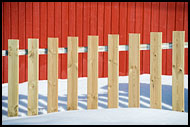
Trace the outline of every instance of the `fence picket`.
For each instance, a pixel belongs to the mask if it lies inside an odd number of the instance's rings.
[[[8,42],[8,115],[9,117],[18,116],[18,107],[19,93],[18,89],[19,81],[19,56],[18,52],[19,48],[19,40],[17,40],[9,39]]]
[[[98,45],[99,39],[98,41],[99,37],[97,36],[88,36],[88,75],[87,92],[87,109],[97,109],[98,107]]]
[[[39,46],[39,39],[28,39],[28,113],[29,117],[31,115],[38,115],[38,88],[39,72],[39,56],[38,52]]]
[[[77,110],[78,106],[78,37],[68,37],[67,43],[68,47],[67,62],[68,62],[67,65],[67,71],[68,69],[67,74],[67,109],[70,110]]]
[[[57,112],[58,110],[58,38],[48,38],[48,104],[47,109],[48,113],[53,112]]]
[[[150,35],[150,107],[152,108],[156,108],[161,109],[162,91],[161,92],[162,85],[161,81],[162,67],[162,32],[151,32]]]
[[[140,34],[129,34],[129,73],[129,77],[128,94],[128,107],[139,107],[140,105]]]
[[[118,94],[119,86],[118,82],[119,72],[119,35],[115,35],[109,34],[108,37],[108,108],[118,108]]]
[[[185,32],[183,31],[173,31],[173,41],[172,58],[172,109],[176,111],[184,111],[184,46]]]

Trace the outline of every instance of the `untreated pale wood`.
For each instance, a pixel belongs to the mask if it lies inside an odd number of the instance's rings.
[[[28,113],[29,117],[31,115],[38,115],[38,88],[39,72],[39,56],[38,52],[39,46],[39,39],[28,39]]]
[[[150,107],[153,108],[161,109],[162,91],[161,77],[162,71],[162,32],[151,32],[150,35]]]
[[[53,112],[57,112],[58,110],[58,38],[48,38],[48,105],[47,109],[48,113]]]
[[[77,110],[78,106],[78,37],[68,37],[67,44],[68,48],[67,65],[67,86],[68,84],[67,89],[67,109],[70,110]]]
[[[87,109],[97,109],[98,107],[98,38],[99,40],[98,36],[88,36],[88,74],[87,91]]]
[[[108,35],[108,108],[118,108],[118,95],[119,97],[118,93],[119,87],[118,81],[119,73],[119,48],[118,50],[119,46],[119,35],[110,35],[112,34]]]
[[[18,53],[19,49],[19,40],[17,40],[9,39],[8,42],[8,115],[9,117],[18,116],[18,108],[19,92],[18,90],[19,86],[19,57]]]
[[[129,74],[128,72],[129,76],[128,94],[128,107],[139,107],[140,105],[140,34],[129,34]]]
[[[184,112],[184,47],[185,31],[173,31],[173,36],[172,59],[172,109],[176,111],[180,111]]]

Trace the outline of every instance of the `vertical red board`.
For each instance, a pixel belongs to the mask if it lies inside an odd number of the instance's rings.
[[[127,29],[126,31],[127,27],[126,28],[127,24],[127,2],[120,2],[119,19],[120,17],[119,22],[119,45],[127,45],[126,41],[127,39],[126,40],[127,33],[126,35]],[[119,75],[122,76],[123,76],[127,74],[126,71],[126,62],[127,60],[123,58],[126,58],[126,51],[120,51],[119,54]]]
[[[143,36],[143,5],[145,5],[141,2],[136,2],[136,13],[135,28],[135,33],[140,33],[140,44],[142,44]],[[143,72],[143,53],[144,52],[140,51],[140,74],[144,73]],[[144,60],[146,60],[145,58]]]
[[[167,42],[166,39],[167,21],[167,2],[160,2],[160,11],[159,18],[160,16],[159,21],[159,32],[162,32],[162,43],[166,43]],[[163,49],[162,52],[162,75],[166,75],[166,60],[167,62],[166,55],[166,50],[168,49]]]
[[[91,2],[91,6],[90,17],[90,35],[97,35],[97,4],[98,6],[97,2]]]
[[[185,2],[176,2],[176,24],[175,25],[176,31],[185,31],[186,32],[184,28],[185,13]],[[187,67],[186,63],[187,59],[186,61],[186,48],[184,51],[185,55],[184,53],[184,66],[185,64],[184,68],[184,72],[186,72],[186,65]]]
[[[176,22],[175,27],[176,29],[174,30],[179,31],[183,31],[184,29],[184,2],[176,2],[176,18],[175,16],[176,20],[175,18]]]
[[[82,25],[83,13],[83,3],[81,2],[77,2],[76,5],[76,36],[79,37],[79,47],[82,47],[82,35],[83,35],[82,31],[82,27],[83,23]],[[78,77],[82,77],[82,64],[83,66],[82,61],[83,63],[82,58],[82,53],[79,53],[78,56]]]
[[[111,2],[105,2],[105,13],[104,28],[104,46],[108,46],[108,34],[112,33],[111,32]],[[104,70],[104,77],[108,77],[108,52],[105,52],[103,53],[104,57],[104,68],[103,66]]]
[[[49,37],[55,37],[55,2],[48,2],[48,10],[47,11],[48,15],[47,13],[48,19],[48,33],[47,36],[48,34],[47,38],[48,37],[47,40],[48,40]],[[46,65],[48,68],[48,61]],[[48,71],[47,69],[47,74],[45,75],[48,75]],[[48,44],[48,42],[46,43]],[[48,49],[48,45],[47,46]]]
[[[152,7],[151,20],[151,32],[158,32],[159,24],[159,2],[152,2]]]
[[[98,19],[97,20],[98,16],[98,12],[97,14],[98,10],[98,3],[96,2],[91,2],[91,6],[90,11],[91,9],[90,14],[90,25],[89,29],[90,27],[90,32],[88,36],[87,37],[90,35],[97,35],[97,33],[98,29],[97,31],[98,27],[97,25],[98,21],[97,23]],[[88,66],[88,62],[86,65]],[[88,76],[88,75],[89,74],[85,75]]]
[[[54,7],[56,7],[54,5],[56,4],[53,2],[48,2],[48,11],[47,9],[48,13],[48,37],[55,37],[55,19],[54,15],[55,17],[55,11],[54,13],[55,9]]]
[[[150,44],[150,31],[151,29],[150,30],[151,25],[150,27],[151,23],[151,2],[144,2],[144,12],[143,16],[144,14],[143,27],[143,44]],[[144,50],[143,53],[143,73],[149,74],[150,72],[150,50]]]
[[[119,8],[120,10],[119,2],[112,2],[111,11],[111,34],[119,34]]]
[[[188,42],[188,2],[185,2],[185,7],[184,11],[185,9],[184,16],[184,23],[185,37],[185,42]],[[188,74],[188,48],[185,48],[185,68],[184,66],[185,70],[185,74]]]
[[[90,32],[90,2],[85,2],[84,4],[84,8],[83,21],[83,25],[84,23],[83,28],[83,41],[82,39],[83,43],[83,46],[86,47],[87,47],[88,43],[88,42],[87,38]],[[87,77],[87,53],[83,53],[83,77]]]
[[[58,38],[59,48],[63,47],[62,46],[62,42],[61,44],[62,39],[61,36],[62,38],[61,33],[61,29],[62,31],[61,26],[62,25],[61,22],[62,24],[61,19],[61,11],[62,13],[61,8],[61,2],[55,2],[55,37]],[[60,65],[62,65],[61,61],[62,63],[62,54],[58,54],[58,78],[61,79],[61,74],[62,66]]]
[[[99,38],[99,46],[103,46],[104,38],[104,34],[103,36],[104,32],[104,15],[105,17],[104,12],[104,4],[106,3],[102,2],[98,2],[98,30],[97,30]],[[98,72],[99,78],[103,77],[103,73],[104,75],[103,70],[104,70],[103,67],[104,67],[103,64],[104,66],[103,62],[104,58],[103,60],[103,52],[99,52],[98,69],[99,67]]]
[[[48,39],[47,32],[47,2],[40,2],[40,35],[39,44],[39,48],[47,48],[47,37]],[[44,55],[39,55],[39,80],[47,80],[47,55],[45,54],[46,55],[42,54]]]
[[[25,45],[25,49],[28,49],[28,38],[32,38],[32,23],[33,15],[32,17],[33,14],[32,9],[33,3],[31,2],[26,2],[26,36],[25,43],[26,41]],[[26,81],[28,81],[28,56],[26,56],[25,66],[26,68],[25,67],[26,70],[26,74],[25,72],[26,76]]]
[[[61,16],[62,20],[62,40],[61,42],[63,47],[66,48],[67,46],[67,40],[69,25],[68,10],[69,6],[68,2],[62,2],[62,18]],[[62,57],[62,72],[61,72],[62,74],[62,78],[65,79],[67,78],[67,54],[63,54]]]
[[[3,1],[2,4],[2,49],[3,51],[3,47],[4,39],[3,41],[4,36],[3,32],[4,34],[4,28],[3,30],[4,26],[3,21],[4,21],[4,17],[3,12],[4,12],[3,7]],[[3,75],[3,69],[4,57],[2,55],[2,85],[4,83],[3,80],[4,76]]]
[[[40,11],[39,6],[39,2],[33,2],[33,21],[32,19],[33,24],[33,28],[32,32],[33,38],[38,38],[39,40],[39,32],[40,31],[39,27],[40,29],[39,24],[39,9]]]
[[[38,39],[40,38],[40,25],[39,27],[40,23],[40,16],[39,18],[40,10],[40,3],[38,2],[33,2],[32,12],[33,10],[32,15],[33,13],[32,23],[33,27],[32,25],[32,37]]]
[[[172,41],[172,36],[173,32],[175,29],[175,20],[176,22],[175,14],[175,10],[174,12],[175,8],[175,2],[168,2],[168,12],[167,16],[168,14],[167,19],[167,36],[166,34],[167,39],[167,43],[171,43]],[[167,64],[166,71],[167,69],[166,74],[168,75],[172,75],[172,49],[167,49],[167,54],[166,58],[167,60],[166,64],[167,62],[166,66]]]
[[[11,2],[10,8],[11,6],[10,10],[11,8],[11,39],[18,39],[19,37],[19,31],[18,27],[19,23],[18,25],[19,21],[18,19],[19,15],[18,2]]]
[[[111,11],[111,34],[119,34],[119,37],[122,36],[118,33],[120,33],[120,26],[124,25],[122,24],[120,24],[120,3],[118,2],[112,2]],[[121,56],[121,52],[119,52],[119,73],[120,77],[122,74],[123,76],[125,72],[122,73],[122,71],[125,71],[123,67],[125,66],[124,63],[125,58],[124,60]],[[122,40],[119,40],[119,44],[121,41]],[[120,62],[121,60],[121,64]]]
[[[12,38],[11,37],[11,20],[10,16],[11,17],[10,2],[4,2],[4,6],[3,10],[4,8],[3,14],[4,12],[4,41],[3,50],[8,50],[8,39]],[[3,62],[4,66],[3,66],[4,68],[4,83],[8,83],[8,56],[4,56],[4,62],[3,60],[4,64]]]
[[[77,3],[73,2],[69,2],[69,36],[75,36],[75,4]]]
[[[18,24],[19,28],[19,49],[25,49],[25,42],[26,44],[25,39],[25,17],[26,19],[25,14],[26,16],[25,7],[26,7],[25,4],[26,6],[25,2],[19,2],[19,25]],[[19,56],[19,78],[20,78],[19,82],[25,82],[26,80],[26,76],[25,72],[26,74],[25,65],[25,58],[28,56],[24,55],[20,55],[22,56]]]
[[[134,33],[135,31],[135,19],[136,7],[135,2],[129,2],[128,4],[128,8],[127,23],[128,21],[127,28],[127,44],[129,44],[129,33]],[[128,76],[128,67],[129,69],[128,65],[129,65],[128,53],[127,51],[126,58],[127,62],[126,63],[126,70]]]
[[[10,7],[11,11],[11,18],[10,16],[11,20],[11,39],[19,39],[19,3],[17,2],[11,2],[11,7],[10,5],[11,9]],[[24,82],[25,78],[25,75],[21,74],[23,73],[20,67],[20,65],[19,66],[19,83],[22,82]],[[19,64],[21,64],[22,64],[24,59],[23,58],[22,60],[23,56],[19,56]],[[22,44],[24,43],[19,40],[19,50],[21,45]]]

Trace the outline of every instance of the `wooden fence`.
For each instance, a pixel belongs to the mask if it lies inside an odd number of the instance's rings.
[[[98,52],[108,51],[108,108],[118,108],[118,90],[119,86],[118,82],[119,72],[119,51],[129,51],[129,98],[128,96],[129,107],[140,107],[140,50],[143,50],[143,46],[140,45],[140,34],[129,33],[129,46],[125,45],[126,46],[119,45],[119,34],[108,34],[108,50],[104,47],[98,46],[99,40],[99,36],[88,36],[88,49],[84,52],[88,52],[88,67],[87,102],[87,109],[98,109]],[[68,75],[67,84],[67,110],[77,110],[78,106],[78,55],[79,51],[78,42],[78,37],[68,37],[67,41],[68,45],[68,49],[59,49],[58,46],[59,41],[58,38],[48,38],[48,49],[45,54],[48,54],[48,94],[47,109],[48,113],[58,111],[58,54],[64,52],[68,53],[67,62]],[[184,111],[184,45],[185,31],[173,31],[172,56],[172,109],[176,111]],[[161,91],[162,91],[161,77],[162,71],[162,49],[164,49],[162,42],[162,32],[151,32],[150,37],[150,107],[153,108],[161,109],[162,95]],[[8,80],[8,116],[18,116],[18,107],[19,93],[18,89],[19,81],[19,40],[8,39],[8,73],[9,71]],[[39,55],[39,39],[28,39],[28,53],[27,51],[28,58],[28,115],[38,115],[38,101]]]

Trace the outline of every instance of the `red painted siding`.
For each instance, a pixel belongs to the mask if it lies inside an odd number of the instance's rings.
[[[128,33],[140,33],[141,35],[140,44],[150,44],[150,32],[163,32],[163,43],[168,43],[172,42],[172,31],[177,30],[185,30],[185,42],[188,42],[188,2],[143,2],[145,3],[134,2],[62,2],[3,2],[2,7],[2,50],[8,50],[8,39],[19,39],[19,49],[28,49],[28,38],[39,38],[39,48],[47,48],[47,37],[59,37],[59,47],[67,47],[67,36],[79,36],[79,46],[88,46],[87,41],[88,35],[99,35],[99,45],[108,46],[108,34],[119,34],[120,38],[120,45],[124,45],[128,44]],[[172,63],[172,49],[163,50],[162,59],[162,75],[171,75],[172,71],[171,67]],[[28,60],[27,56],[19,56],[19,82],[27,81],[28,77]],[[99,77],[108,77],[108,52],[99,53]],[[128,75],[128,51],[121,51],[119,55],[119,75],[121,76]],[[141,73],[150,73],[150,51],[141,51],[141,57],[140,61]],[[39,55],[39,80],[47,80],[47,55]],[[67,54],[59,54],[59,78],[63,79],[67,78]],[[79,77],[87,77],[87,53],[79,53]],[[2,83],[8,83],[8,56],[2,56]],[[185,74],[188,74],[188,49],[185,49]]]

